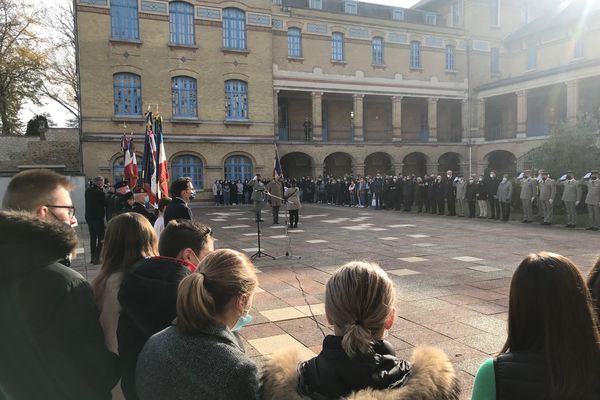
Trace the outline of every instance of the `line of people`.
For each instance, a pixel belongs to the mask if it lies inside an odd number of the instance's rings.
[[[465,176],[448,170],[445,175],[432,175],[420,177],[414,175],[404,176],[383,176],[379,173],[373,177],[351,176],[337,177],[301,178],[298,184],[301,202],[327,204],[363,208],[402,210],[406,212],[416,211],[422,213],[475,218],[483,218],[508,221],[516,198],[520,201],[523,214],[522,222],[527,223],[534,221],[534,207],[538,209],[543,225],[552,225],[555,205],[558,201],[557,187],[562,186],[561,201],[565,209],[567,217],[566,227],[571,228],[577,226],[577,209],[581,202],[587,206],[589,221],[588,230],[598,230],[600,225],[600,182],[597,169],[592,171],[584,176],[581,180],[577,180],[573,171],[568,171],[558,180],[550,178],[548,171],[539,170],[537,177],[532,177],[532,170],[526,170],[516,178],[504,173],[501,179],[493,169],[487,176],[481,175]]]

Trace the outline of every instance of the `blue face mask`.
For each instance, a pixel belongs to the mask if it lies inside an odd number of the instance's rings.
[[[243,327],[251,322],[252,322],[253,318],[249,311],[248,311],[238,319],[238,320],[234,326],[231,330],[234,332],[237,332]]]

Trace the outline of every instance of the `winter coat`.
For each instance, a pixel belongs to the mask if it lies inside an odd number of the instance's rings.
[[[496,194],[495,192],[493,196],[489,196],[488,191],[489,190],[485,187],[484,183],[479,181],[475,183],[476,187],[476,192],[477,200],[488,200],[488,197],[493,198]]]
[[[138,356],[147,340],[156,333],[168,327],[176,316],[176,307],[177,289],[181,280],[195,270],[194,266],[182,260],[166,257],[151,257],[140,261],[134,265],[131,271],[124,277],[118,294],[118,298],[121,308],[118,324],[117,335],[122,372],[122,378],[121,383],[123,392],[128,400],[134,400],[138,398],[135,389],[135,369]]]
[[[104,220],[105,216],[105,211],[107,203],[106,198],[104,191],[95,185],[85,190],[85,217],[86,221],[91,221]]]
[[[198,335],[184,336],[178,332],[176,326],[171,326],[151,337],[140,354],[136,371],[136,382],[140,400],[161,400],[165,399],[194,400],[204,399],[219,400],[241,399],[252,400],[257,398],[259,384],[257,366],[245,354],[241,338],[223,325],[217,324],[206,324]]]
[[[192,212],[190,208],[183,199],[176,197],[167,205],[164,214],[164,222],[165,228],[171,220],[178,219],[183,219],[192,220],[193,216]]]
[[[512,185],[511,181],[507,180],[508,181],[503,181],[499,184],[496,196],[499,202],[506,203],[511,203],[512,201]]]
[[[79,273],[57,262],[73,251],[77,243],[77,236],[74,230],[65,224],[44,221],[28,213],[9,211],[0,211],[0,250],[3,256],[0,271],[0,319],[2,323],[0,330],[0,398],[16,399],[81,400],[111,399],[110,391],[119,379],[117,356],[107,350],[102,329],[98,320],[98,312],[90,285]]]
[[[293,187],[286,189],[284,198],[287,200],[287,204],[288,210],[299,210],[301,207],[301,203],[299,193],[299,189],[296,187]]]
[[[453,368],[447,357],[440,349],[424,346],[420,346],[415,349],[411,358],[411,370],[409,378],[402,386],[380,390],[364,389],[353,392],[347,399],[354,400],[458,400],[460,392],[458,381]],[[311,398],[298,393],[299,375],[298,367],[299,356],[296,350],[285,350],[273,354],[263,365],[261,381],[261,392],[263,400],[306,400]]]
[[[463,200],[466,198],[467,186],[467,182],[463,180],[464,181],[459,180],[456,184],[456,193],[455,195],[456,199]]]
[[[283,202],[279,199],[283,197],[282,194],[283,188],[281,182],[279,182],[274,179],[272,180],[271,180],[267,186],[267,191],[271,194],[277,197],[271,197],[269,196],[271,202],[271,206],[274,207],[280,207],[282,203]]]

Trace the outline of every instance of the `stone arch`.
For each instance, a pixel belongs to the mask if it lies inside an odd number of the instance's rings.
[[[427,171],[427,159],[426,155],[420,152],[413,152],[405,156],[403,160],[403,169],[402,174],[407,175],[414,174],[418,176],[422,176],[426,175]]]
[[[498,177],[505,173],[511,176],[515,176],[517,171],[516,158],[512,152],[504,150],[494,150],[487,154],[484,158],[487,162],[487,166],[486,173],[492,170],[496,170]]]
[[[438,171],[444,172],[448,170],[452,170],[454,172],[461,172],[461,157],[459,153],[453,152],[447,152],[443,154],[438,158]]]
[[[324,160],[324,175],[330,175],[336,177],[342,176],[346,174],[352,174],[353,160],[351,155],[347,153],[341,152],[336,152],[328,155]]]
[[[249,158],[250,158],[255,169],[258,164],[256,158],[250,153],[243,151],[231,151],[223,156],[220,162],[222,166],[229,157],[238,155],[239,156],[245,156]]]
[[[391,175],[393,171],[393,162],[392,158],[388,153],[382,152],[375,152],[370,154],[365,158],[364,165],[364,176],[373,176],[379,173],[382,175]]]
[[[296,178],[307,177],[312,176],[312,169],[314,165],[312,158],[308,154],[301,152],[291,152],[281,157],[281,165],[284,177]]]

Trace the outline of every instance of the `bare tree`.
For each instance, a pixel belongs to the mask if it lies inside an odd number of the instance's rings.
[[[51,11],[52,15],[45,24],[45,28],[54,35],[48,40],[52,48],[49,52],[48,68],[45,75],[45,79],[41,89],[43,95],[57,102],[72,115],[71,121],[79,119],[79,111],[77,98],[79,91],[76,64],[76,45],[75,16],[72,1],[65,4],[61,4]]]
[[[0,0],[0,121],[2,125],[2,135],[20,134],[20,123],[18,114],[24,101],[29,100],[35,104],[39,104],[39,90],[42,84],[44,70],[47,64],[46,53],[41,48],[41,41],[35,33],[33,28],[40,22],[40,11],[26,4],[21,0]]]

